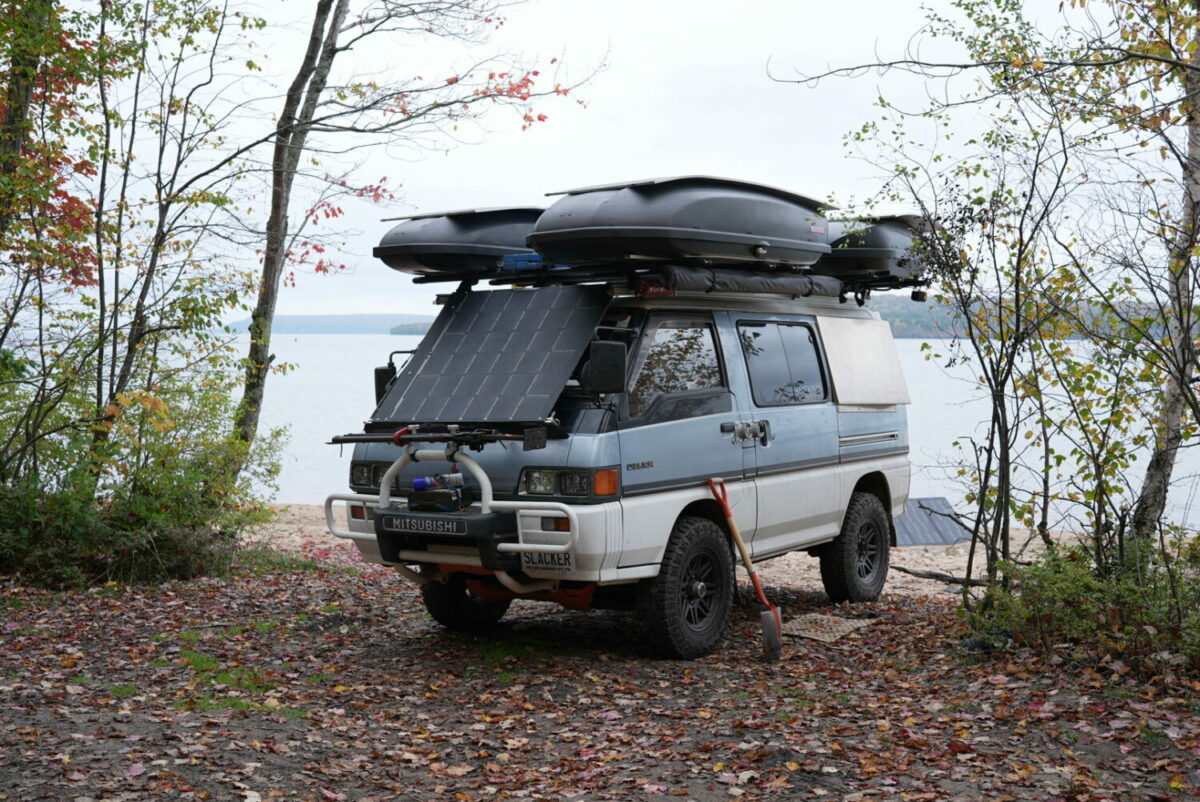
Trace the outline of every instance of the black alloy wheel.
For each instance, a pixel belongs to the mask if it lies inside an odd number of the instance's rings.
[[[696,658],[712,652],[722,640],[732,609],[735,586],[732,552],[728,538],[717,524],[706,518],[684,516],[677,521],[670,537],[658,576],[643,583],[641,589],[641,608],[662,651],[671,657]]]
[[[875,601],[879,596],[885,583],[888,570],[890,545],[890,526],[887,513],[881,501],[873,494],[857,490],[851,497],[840,533],[836,539],[822,547],[819,553],[821,575],[827,595],[834,603]]]

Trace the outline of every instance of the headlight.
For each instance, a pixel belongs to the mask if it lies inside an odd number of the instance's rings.
[[[520,492],[528,495],[601,497],[619,495],[619,470],[614,468],[606,468],[594,471],[575,469],[524,469],[520,484]]]
[[[589,473],[582,471],[563,471],[559,475],[561,493],[564,495],[580,495],[585,496],[589,494],[590,486]]]
[[[554,495],[557,489],[556,474],[554,471],[541,470],[527,471],[525,478],[525,492],[530,494],[543,495]]]
[[[350,471],[350,484],[357,486],[368,486],[372,484],[372,466],[364,463],[352,463]]]

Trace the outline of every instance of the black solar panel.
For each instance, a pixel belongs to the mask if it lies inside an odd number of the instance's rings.
[[[548,417],[570,374],[584,352],[609,302],[605,286],[559,286],[533,289],[467,293],[456,306],[444,308],[419,349],[402,371],[375,413],[372,422],[462,424],[532,423]]]
[[[958,524],[950,517],[955,511],[947,499],[938,497],[908,499],[905,513],[896,519],[897,541],[898,546],[933,545],[947,545],[971,539],[971,533]]]

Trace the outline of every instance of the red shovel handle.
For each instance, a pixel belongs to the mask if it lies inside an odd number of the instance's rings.
[[[712,494],[721,506],[724,514],[728,518],[732,518],[733,514],[728,501],[727,487],[723,479],[715,478],[707,481],[708,486]]]

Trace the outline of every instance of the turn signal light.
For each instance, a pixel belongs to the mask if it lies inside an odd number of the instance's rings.
[[[365,520],[366,516],[365,511],[365,507],[361,505],[350,505],[350,518],[357,520]]]
[[[618,494],[618,471],[614,469],[604,469],[595,471],[593,483],[594,491],[594,496],[610,496]]]

